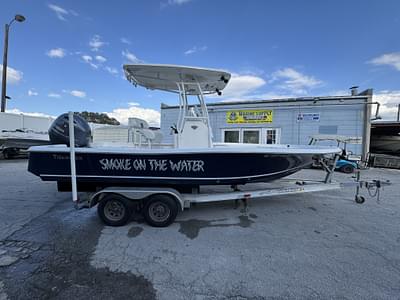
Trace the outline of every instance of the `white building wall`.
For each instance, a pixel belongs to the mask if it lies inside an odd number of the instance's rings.
[[[363,112],[365,99],[347,100],[339,102],[339,98],[331,101],[321,101],[319,105],[307,106],[313,103],[312,101],[293,101],[290,103],[255,103],[219,105],[215,106],[211,105],[208,107],[214,142],[223,142],[222,129],[235,128],[280,128],[281,132],[281,138],[280,142],[283,144],[307,144],[310,140],[310,136],[321,133],[342,135],[362,138],[363,122]],[[261,124],[226,124],[226,112],[229,110],[245,110],[248,109],[273,109],[273,122]],[[174,107],[161,109],[161,130],[164,136],[163,143],[173,143],[173,137],[170,133],[170,127],[177,122],[179,109]],[[297,121],[297,117],[299,113],[319,113],[320,117],[319,121]],[[362,145],[348,145],[348,149],[359,156],[362,151]]]
[[[9,113],[0,113],[0,132],[4,130],[28,129],[38,132],[47,132],[49,127],[54,119],[50,117],[28,116],[28,115]]]

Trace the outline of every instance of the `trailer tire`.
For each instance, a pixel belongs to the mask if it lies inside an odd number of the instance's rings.
[[[132,204],[129,200],[122,196],[117,194],[108,194],[99,202],[97,210],[100,218],[106,225],[113,226],[122,226],[126,224],[130,219],[132,215]]]
[[[354,166],[350,165],[344,165],[346,166],[342,166],[339,170],[344,173],[349,174],[353,173],[355,169]]]
[[[143,210],[143,214],[145,219],[148,224],[154,227],[166,227],[172,223],[173,223],[177,215],[178,211],[178,205],[174,198],[168,195],[162,194],[158,194],[152,196],[145,201]]]
[[[355,199],[356,203],[361,204],[363,204],[365,202],[365,198],[363,196],[357,195],[356,194]]]

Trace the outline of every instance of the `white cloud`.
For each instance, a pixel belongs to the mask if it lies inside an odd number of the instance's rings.
[[[195,46],[190,49],[185,51],[184,53],[185,55],[189,55],[194,53],[207,50],[209,48],[206,46],[199,47]]]
[[[167,0],[169,1],[161,2],[161,8],[163,8],[170,5],[172,6],[173,5],[182,5],[190,2],[193,0]]]
[[[130,107],[126,108],[117,108],[115,109],[111,112],[107,112],[107,114],[111,117],[115,118],[123,124],[128,124],[128,118],[133,117],[135,117],[140,118],[145,120],[152,126],[159,126],[160,124],[160,113],[157,111],[153,109],[139,107],[135,105],[131,105]]]
[[[390,120],[395,120],[397,115],[398,107],[400,103],[400,90],[395,90],[391,91],[385,90],[383,90],[378,92],[373,95],[373,101],[378,101],[381,105],[380,110],[380,114],[383,119]]]
[[[73,96],[80,98],[84,98],[86,97],[86,93],[83,91],[76,90],[72,90],[71,92],[70,90],[70,94]]]
[[[49,93],[47,96],[51,98],[61,98],[61,95],[56,93]]]
[[[122,51],[122,56],[131,63],[137,64],[135,63],[141,63],[142,61],[136,57],[136,55],[132,53],[128,50],[124,50],[126,51]]]
[[[80,15],[75,11],[71,9],[69,11],[70,14],[76,17]]]
[[[118,70],[117,69],[112,67],[106,66],[104,69],[108,72],[113,75],[117,75],[118,74]]]
[[[7,83],[10,84],[16,84],[20,82],[22,80],[23,76],[23,72],[20,71],[7,66]],[[0,65],[0,72],[1,74],[3,70],[3,66],[1,63]],[[0,77],[0,82],[2,81],[2,77]]]
[[[101,36],[100,36],[96,34],[96,35],[93,36],[89,42],[89,46],[90,46],[92,51],[99,51],[101,47],[102,47],[107,44],[107,43],[101,40]]]
[[[37,96],[38,94],[39,93],[33,90],[34,89],[29,89],[28,92],[28,96]]]
[[[320,85],[323,82],[311,76],[309,76],[301,73],[292,68],[285,68],[277,71],[272,74],[272,78],[271,82],[278,81],[281,83],[277,86],[283,89],[288,90],[292,93],[297,94],[307,94],[307,89],[314,88]]]
[[[399,71],[400,71],[400,52],[392,52],[394,53],[390,53],[384,54],[369,61],[369,63],[376,65],[388,65],[393,67]]]
[[[252,95],[250,100],[254,99],[259,100],[263,100],[282,99],[295,98],[298,96],[288,93],[284,93],[266,92],[268,93],[264,93],[253,95]]]
[[[130,45],[131,44],[133,43],[128,39],[124,37],[121,37],[120,40],[122,43]]]
[[[348,90],[333,90],[335,91],[327,92],[326,95],[335,96],[343,96],[350,95],[350,91]]]
[[[86,92],[78,90],[69,90],[63,89],[62,92],[68,94],[69,94],[75,97],[81,98],[85,98],[87,96],[86,93]],[[59,94],[58,97],[61,97]]]
[[[71,9],[69,10],[66,9],[54,4],[48,4],[48,8],[52,10],[56,15],[59,20],[66,21],[66,16],[71,15],[76,17],[80,15],[75,11]]]
[[[81,57],[84,62],[85,62],[95,69],[97,69],[100,67],[106,71],[113,75],[117,75],[118,74],[118,70],[117,69],[112,67],[106,66],[103,67],[103,63],[107,61],[107,60],[104,56],[98,55],[97,55],[93,57],[89,55],[82,55]],[[99,63],[94,63],[94,61],[96,61]]]
[[[63,21],[66,21],[65,16],[66,16],[70,13],[67,10],[61,7],[54,4],[48,4],[48,7],[53,11],[56,13],[57,18]]]
[[[8,113],[21,114],[29,116],[33,116],[44,117],[57,118],[54,116],[43,113],[37,112],[24,112],[17,108],[13,108],[15,109],[6,109],[7,114]]]
[[[168,3],[172,5],[181,5],[187,3],[188,3],[193,0],[169,0]]]
[[[97,65],[91,61],[93,61],[93,58],[89,55],[82,55],[81,58],[82,58],[84,62],[88,63],[89,65],[95,69],[98,69],[98,65]]]
[[[46,52],[46,55],[52,58],[63,58],[66,54],[65,50],[61,48],[54,48],[56,49],[52,49]]]
[[[223,98],[230,98],[225,101],[237,100],[248,95],[266,84],[266,82],[263,78],[253,75],[240,75],[236,73],[232,73],[232,75],[230,80],[226,87],[222,92]]]
[[[107,60],[104,56],[98,55],[96,56],[95,57],[95,58],[98,62],[103,63],[107,61]]]
[[[88,63],[92,61],[92,57],[89,55],[83,55],[81,56],[84,61]]]
[[[140,103],[136,102],[128,102],[127,104],[130,106],[140,106]]]
[[[252,94],[243,96],[240,98],[229,98],[225,99],[225,98],[221,101],[219,102],[241,102],[259,100],[270,100],[281,99],[296,98],[296,96],[291,94],[284,94],[269,92],[265,93],[255,94]]]

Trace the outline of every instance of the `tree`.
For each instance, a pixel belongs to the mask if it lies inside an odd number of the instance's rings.
[[[82,111],[84,112],[75,112],[79,115],[85,119],[86,121],[98,124],[121,125],[120,124],[120,122],[114,118],[110,118],[107,114],[103,113],[101,113]]]

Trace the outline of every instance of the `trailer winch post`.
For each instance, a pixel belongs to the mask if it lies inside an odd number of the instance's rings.
[[[68,115],[69,123],[69,136],[70,156],[71,177],[72,193],[72,198],[73,202],[77,203],[78,201],[77,189],[76,174],[76,165],[75,154],[75,150],[74,119],[74,114],[71,110]]]

